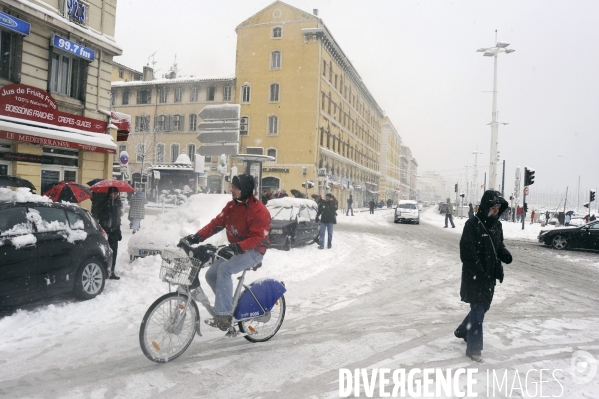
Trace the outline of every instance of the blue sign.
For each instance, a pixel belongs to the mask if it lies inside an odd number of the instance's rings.
[[[128,162],[128,156],[124,154],[120,156],[120,160],[122,164],[127,164]]]
[[[8,29],[23,35],[28,36],[30,33],[30,24],[26,22],[5,13],[0,12],[0,26]]]
[[[55,34],[53,37],[53,46],[59,49],[91,62],[94,61],[95,55],[94,50],[85,47],[80,45],[75,42],[69,40]]]
[[[68,15],[72,18],[71,19],[79,23],[85,23],[86,17],[86,13],[87,9],[86,5],[76,0],[67,0]]]

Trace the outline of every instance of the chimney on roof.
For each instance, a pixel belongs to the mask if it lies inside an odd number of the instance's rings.
[[[318,9],[313,9],[313,15],[318,16]]]
[[[153,68],[152,68],[148,66],[144,66],[143,69],[143,81],[150,81],[154,79],[154,77]]]

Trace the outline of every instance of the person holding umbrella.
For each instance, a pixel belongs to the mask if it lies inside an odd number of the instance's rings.
[[[99,223],[108,236],[108,243],[113,252],[113,256],[112,269],[109,273],[109,279],[119,280],[120,278],[114,272],[116,263],[118,248],[118,242],[122,239],[121,228],[121,216],[124,214],[123,209],[123,205],[119,196],[119,192],[117,187],[108,187],[108,196],[98,208],[98,219]]]

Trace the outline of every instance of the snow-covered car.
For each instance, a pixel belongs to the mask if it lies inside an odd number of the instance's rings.
[[[539,242],[559,250],[566,249],[588,249],[599,250],[599,221],[595,221],[579,227],[560,227],[552,229],[545,229],[541,230],[538,236]]]
[[[395,210],[394,221],[395,223],[412,222],[419,225],[419,208],[417,202],[413,200],[400,200]]]
[[[164,248],[175,248],[181,237],[197,232],[202,227],[219,214],[225,206],[231,199],[231,195],[219,194],[198,194],[190,196],[188,200],[176,208],[171,208],[151,222],[146,224],[142,221],[140,230],[129,239],[128,246],[128,253],[131,261],[139,257],[160,254]],[[224,241],[208,241],[214,244],[226,244],[226,236]]]
[[[21,188],[15,191],[0,187],[0,308],[21,305],[42,298],[72,292],[81,299],[90,299],[100,294],[103,290],[107,276],[107,271],[112,265],[112,251],[108,244],[106,235],[96,223],[88,211],[76,205],[52,202],[46,197],[31,194],[27,189]]]
[[[287,250],[299,246],[313,243],[318,236],[319,232],[319,224],[315,219],[319,208],[314,200],[285,197],[285,198],[269,200],[266,205],[271,215],[270,244],[272,248]]]

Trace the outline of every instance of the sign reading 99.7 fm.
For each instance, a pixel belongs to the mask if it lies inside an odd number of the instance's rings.
[[[54,34],[52,42],[54,47],[61,50],[65,51],[78,57],[84,59],[93,63],[95,56],[94,50],[85,47],[77,43],[64,38],[58,35]]]

